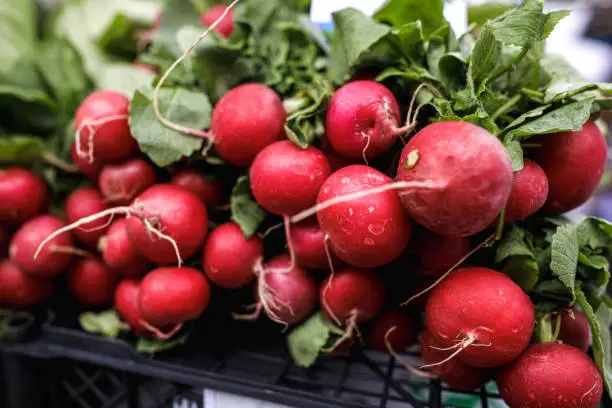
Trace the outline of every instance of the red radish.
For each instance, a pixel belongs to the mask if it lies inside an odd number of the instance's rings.
[[[554,343],[532,344],[521,356],[500,371],[497,376],[497,385],[504,401],[512,408],[536,407],[543,408],[595,408],[599,406],[603,392],[603,385],[601,376],[595,364],[585,353],[573,347],[567,345]]]
[[[210,299],[210,287],[205,277],[199,270],[188,267],[160,267],[148,273],[141,282],[138,303],[144,322],[149,325],[159,328],[181,324],[186,321],[195,319],[205,311]]]
[[[570,308],[569,307],[564,309],[557,315],[561,320],[558,324],[557,317],[553,317],[552,321],[553,329],[560,323],[560,330],[557,339],[563,341],[563,343],[573,346],[585,352],[588,350],[590,342],[590,337],[591,331],[589,323],[585,315],[580,311],[574,307]]]
[[[97,189],[92,187],[84,187],[75,191],[66,199],[65,206],[66,219],[69,224],[73,223],[82,218],[96,214],[109,208],[103,197]],[[90,248],[96,248],[99,239],[105,234],[110,222],[110,217],[105,217],[94,221],[90,222],[73,231],[74,236],[81,242]]]
[[[370,348],[384,352],[393,351],[402,351],[416,343],[418,335],[418,325],[416,321],[405,313],[402,309],[395,307],[385,311],[373,319],[369,326],[366,342]]]
[[[202,25],[210,27],[215,21],[219,19],[226,10],[227,6],[223,5],[216,5],[209,8],[200,18],[200,22]],[[230,8],[225,16],[217,25],[214,29],[220,35],[227,38],[231,35],[234,30],[233,16],[233,12]]]
[[[79,302],[89,306],[103,306],[111,303],[113,299],[114,294],[118,281],[117,275],[112,271],[98,258],[80,258],[75,261],[68,271],[66,278],[69,290],[72,294]]]
[[[209,179],[201,175],[197,170],[191,169],[183,169],[174,174],[170,182],[186,189],[193,193],[208,207],[212,207],[219,203],[223,195],[223,187],[220,181],[216,179]]]
[[[77,152],[76,147],[76,143],[72,141],[71,148],[71,156],[74,163],[79,169],[88,179],[94,183],[97,183],[99,174],[101,172],[103,164],[101,163],[99,159],[94,158],[93,162],[90,162],[88,157],[85,156],[81,157]]]
[[[327,138],[322,139],[320,148],[327,157],[332,173],[344,167],[355,164],[360,164],[360,159],[362,162],[363,158],[357,159],[349,159],[342,156],[335,151],[329,142]]]
[[[502,143],[488,131],[466,122],[438,122],[424,128],[413,137],[403,149],[398,170],[398,180],[408,182],[431,182],[440,188],[421,188],[404,190],[400,194],[403,203],[413,218],[424,227],[438,234],[451,237],[471,236],[487,228],[501,212],[507,201],[512,187],[513,176],[510,158]]]
[[[505,221],[510,222],[526,218],[540,210],[546,201],[549,188],[547,176],[539,165],[531,160],[524,158],[524,168],[514,173],[513,185],[507,205],[505,216]]]
[[[30,276],[22,271],[15,262],[9,260],[5,260],[0,263],[0,305],[4,305],[17,308],[27,308],[44,302],[51,294],[53,290],[53,281],[48,279],[42,279]]]
[[[114,304],[115,308],[122,318],[129,326],[132,331],[140,335],[150,335],[151,333],[143,324],[143,318],[138,305],[138,300],[140,288],[140,281],[136,279],[124,279],[117,286],[114,295]]]
[[[401,134],[405,133],[408,129],[400,127],[400,110],[396,100],[391,91],[381,84],[367,80],[360,80],[348,83],[337,90],[330,100],[327,110],[325,127],[326,135],[334,150],[344,156],[351,158],[369,158],[376,157],[387,151]]]
[[[40,214],[46,209],[48,201],[48,193],[46,184],[35,174],[27,169],[16,167],[0,169],[0,222],[15,224],[20,224],[36,215]]]
[[[217,227],[209,234],[202,253],[202,264],[204,272],[211,281],[220,287],[232,289],[238,288],[248,285],[255,278],[255,264],[261,261],[264,251],[263,240],[256,235],[246,239],[239,226],[233,222],[228,222]]]
[[[213,111],[210,132],[214,140],[216,150],[223,160],[237,166],[248,166],[263,148],[285,137],[284,127],[286,116],[280,97],[270,88],[264,85],[255,83],[248,83],[237,87],[226,93],[217,103]]]
[[[114,91],[106,90],[100,90],[89,95],[81,104],[76,112],[74,124],[77,155],[82,158],[87,158],[90,164],[97,160],[103,163],[113,162],[125,159],[132,155],[138,148],[136,140],[132,137],[128,122],[129,99],[124,95]]]
[[[290,240],[292,243],[297,263],[304,268],[321,269],[330,269],[330,261],[326,252],[325,233],[321,228],[315,216],[293,225],[290,232]],[[334,266],[337,266],[339,261],[332,250],[328,242],[328,251]]]
[[[158,73],[158,69],[150,65],[143,63],[139,61],[134,61],[133,64],[134,67],[142,71],[151,73],[157,75]]]
[[[470,366],[483,367],[494,367],[508,363],[518,356],[528,345],[534,328],[535,320],[533,304],[527,295],[506,275],[488,268],[474,267],[455,271],[433,289],[429,296],[426,309],[426,325],[436,342],[452,352],[446,359],[456,358]]]
[[[140,158],[133,158],[117,164],[108,164],[104,166],[99,176],[98,183],[99,188],[106,201],[118,205],[128,205],[141,193],[156,182],[156,176],[155,171],[149,163]]]
[[[98,248],[106,265],[118,274],[129,277],[136,277],[141,275],[150,269],[150,262],[140,255],[129,240],[126,227],[127,223],[127,219],[118,219],[112,223],[105,236],[101,238],[98,244]]]
[[[64,222],[57,218],[49,215],[42,215],[29,220],[20,227],[13,236],[10,244],[9,251],[10,257],[24,273],[34,276],[48,278],[56,275],[64,271],[72,258],[72,254],[65,250],[73,248],[73,239],[71,234],[66,234],[59,236],[53,237],[44,248],[42,248],[35,260],[34,256],[38,246],[51,234],[56,230],[65,226]]]
[[[330,167],[326,157],[321,151],[311,146],[303,150],[287,140],[272,143],[257,154],[250,168],[250,183],[253,194],[258,203],[269,212],[279,215],[292,215],[314,205],[320,188],[323,183],[330,174]]]
[[[346,201],[318,210],[318,219],[322,229],[328,236],[334,252],[341,260],[358,267],[378,267],[393,261],[405,250],[411,235],[411,219],[402,206],[397,191],[387,190]],[[392,184],[392,180],[379,171],[364,165],[353,165],[338,170],[327,179],[321,188],[317,198],[317,205],[336,198],[365,190]]]
[[[470,238],[455,238],[442,236],[434,233],[423,228],[419,228],[413,234],[411,241],[403,255],[398,259],[403,266],[410,272],[426,278],[439,278],[459,261],[463,257],[471,250]]]
[[[440,364],[435,363],[445,360],[452,352],[452,350],[440,350],[445,347],[436,341],[428,331],[424,331],[421,335],[420,341],[421,347],[422,360],[425,365],[431,365],[431,369],[439,379],[455,389],[463,391],[470,391],[482,386],[491,378],[492,374],[489,369],[473,367],[467,365],[456,359],[452,359]]]
[[[543,208],[545,212],[552,214],[564,213],[576,208],[585,203],[594,193],[603,175],[606,166],[608,154],[607,142],[594,121],[587,121],[580,132],[563,132],[555,134],[540,136],[530,139],[530,143],[542,144],[539,148],[533,150],[533,158],[542,168],[548,177],[549,187],[549,192],[547,201]]]

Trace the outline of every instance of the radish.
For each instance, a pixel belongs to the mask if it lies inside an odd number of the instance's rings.
[[[142,322],[144,321],[138,305],[138,300],[140,289],[140,280],[134,279],[123,279],[116,287],[114,295],[114,307],[133,332],[139,335],[144,335],[144,336],[152,334],[145,326]]]
[[[72,294],[79,302],[89,306],[97,307],[106,305],[111,303],[118,281],[117,275],[108,268],[100,259],[91,257],[76,259],[68,271],[66,277],[69,290]]]
[[[53,281],[48,279],[42,279],[28,275],[22,271],[14,261],[9,260],[0,261],[0,305],[17,308],[25,308],[37,305],[45,301],[53,293]]]
[[[46,209],[48,201],[48,193],[46,184],[35,174],[27,169],[16,167],[0,169],[0,222],[15,224],[20,224],[36,215],[40,214]]]
[[[102,163],[118,161],[128,158],[138,150],[137,141],[132,137],[128,123],[128,117],[129,99],[118,92],[107,90],[100,90],[89,95],[81,104],[76,112],[74,121],[76,154],[81,158],[86,158],[90,164],[98,160]]]
[[[344,167],[355,164],[359,164],[363,160],[362,158],[356,159],[350,159],[342,156],[337,152],[333,148],[327,138],[323,138],[321,141],[320,146],[321,151],[325,154],[328,160],[330,167],[331,171],[334,172]]]
[[[501,212],[507,201],[512,187],[513,174],[509,155],[500,141],[486,130],[465,122],[438,122],[424,128],[411,139],[403,149],[397,176],[398,180],[406,182],[431,182],[440,188],[426,188],[406,189],[400,193],[402,201],[412,217],[421,225],[438,234],[451,237],[462,237],[474,235],[488,227]]]
[[[66,200],[65,205],[65,212],[68,224],[73,223],[82,218],[90,216],[106,210],[109,208],[103,197],[97,189],[92,187],[83,187],[70,194]],[[81,242],[90,248],[96,248],[98,241],[105,233],[111,221],[111,217],[109,216],[88,223],[73,231],[74,236]]]
[[[142,324],[161,338],[170,337],[177,332],[185,321],[192,320],[200,316],[207,308],[210,298],[210,287],[205,277],[199,270],[188,267],[160,267],[149,272],[141,282],[138,303],[143,319]],[[168,333],[163,333],[159,330],[174,325],[174,329]]]
[[[56,275],[64,271],[72,258],[73,239],[71,233],[53,237],[46,243],[50,244],[43,248],[36,255],[37,249],[54,231],[65,226],[64,222],[57,218],[49,215],[42,215],[29,220],[20,227],[12,237],[9,249],[10,259],[14,261],[23,272],[33,276],[48,278]]]
[[[547,199],[549,187],[546,175],[540,166],[531,160],[524,158],[524,168],[514,173],[512,189],[506,206],[505,221],[510,222],[526,218],[534,214],[541,209]]]
[[[108,202],[118,205],[127,205],[131,203],[134,198],[156,182],[156,175],[152,166],[147,162],[140,158],[133,158],[117,164],[108,164],[103,167],[98,179],[98,185],[101,193]]]
[[[549,408],[595,408],[599,405],[603,392],[602,378],[595,364],[585,353],[571,346],[553,343],[532,344],[524,353],[509,365],[501,369],[497,376],[497,385],[504,401],[512,408],[536,407]]]
[[[200,23],[205,26],[210,27],[217,19],[221,18],[223,14],[226,10],[227,6],[223,5],[216,5],[209,8],[200,18]],[[226,38],[230,37],[234,30],[233,15],[231,8],[227,13],[225,17],[218,23],[214,29],[217,33]]]
[[[262,239],[255,235],[246,240],[239,226],[233,222],[228,222],[217,227],[209,234],[202,253],[202,266],[206,275],[212,282],[221,287],[231,289],[239,288],[248,285],[255,278],[255,264],[263,259],[264,248]]]
[[[311,217],[294,225],[291,228],[289,241],[291,242],[295,253],[296,262],[301,266],[305,268],[320,269],[330,269],[330,263],[335,266],[339,261],[328,245],[326,251],[326,236],[315,217]]]
[[[217,103],[213,111],[210,132],[214,141],[216,150],[222,159],[236,166],[248,166],[263,148],[285,137],[284,127],[286,116],[280,97],[270,88],[264,85],[255,83],[248,83],[237,87],[226,93]]]
[[[563,343],[573,346],[585,352],[588,350],[590,342],[590,336],[591,332],[589,323],[585,315],[579,310],[574,307],[564,308],[557,316],[560,320],[553,318],[552,322],[554,328],[556,324],[560,324],[560,328],[557,339],[563,341]]]
[[[330,173],[330,167],[326,157],[321,151],[312,146],[302,149],[287,140],[272,143],[257,154],[250,169],[250,181],[251,189],[256,200],[266,211],[279,215],[292,215],[315,204],[319,190],[321,186]]]
[[[453,388],[462,391],[470,391],[482,386],[491,378],[492,374],[489,369],[473,367],[465,364],[456,359],[452,359],[440,364],[435,363],[445,360],[453,351],[443,350],[444,346],[436,341],[428,331],[424,331],[420,337],[422,361],[426,365],[430,365],[431,369],[440,380],[446,383]]]
[[[106,235],[101,238],[98,243],[98,248],[106,265],[118,274],[128,277],[135,277],[140,276],[150,269],[150,262],[140,255],[129,240],[126,227],[127,223],[127,219],[120,219],[111,224]]]
[[[88,157],[86,156],[81,157],[77,152],[76,147],[76,142],[72,142],[71,147],[71,156],[74,163],[79,169],[88,179],[94,183],[97,183],[99,174],[101,172],[103,164],[101,163],[99,159],[94,158],[93,162],[90,162]]]
[[[418,336],[418,324],[414,319],[410,317],[400,308],[395,307],[385,311],[373,319],[369,325],[368,333],[366,339],[367,345],[372,349],[384,352],[402,351],[415,344]]]
[[[197,170],[191,169],[183,169],[174,174],[170,182],[186,189],[194,193],[208,208],[213,207],[220,202],[223,196],[223,186],[219,180],[206,178],[200,174]]]
[[[426,325],[436,342],[452,352],[447,358],[434,364],[441,364],[456,357],[465,364],[478,367],[492,367],[506,364],[518,356],[528,346],[534,327],[535,320],[533,304],[527,295],[506,275],[488,268],[474,267],[455,271],[437,285],[430,294],[426,308]]]
[[[405,249],[410,238],[412,226],[410,218],[402,206],[397,192],[389,190],[372,193],[346,201],[347,196],[369,189],[389,186],[393,187],[391,179],[375,169],[362,165],[352,165],[339,170],[328,177],[318,193],[317,205],[333,202],[336,197],[344,199],[340,203],[318,209],[318,219],[322,229],[328,236],[334,253],[342,260],[352,265],[365,268],[382,266],[396,259]]]
[[[335,151],[348,158],[369,158],[376,157],[389,150],[399,136],[410,129],[400,126],[400,110],[396,100],[391,91],[381,84],[368,80],[359,80],[346,84],[336,91],[332,97],[327,108],[325,129],[327,138]]]
[[[548,178],[549,186],[548,198],[542,210],[550,214],[558,214],[567,212],[578,207],[586,202],[594,193],[603,175],[607,163],[608,149],[605,138],[598,128],[594,121],[588,121],[584,125],[582,130],[577,132],[563,132],[555,134],[540,136],[530,139],[530,143],[541,144],[539,148],[533,150],[532,158],[542,167]]]

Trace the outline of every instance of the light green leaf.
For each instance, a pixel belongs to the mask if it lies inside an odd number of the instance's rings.
[[[189,328],[182,330],[170,339],[164,339],[140,337],[136,345],[136,350],[139,352],[152,354],[163,351],[166,351],[184,344],[189,338],[193,330]]]
[[[586,280],[596,282],[599,287],[604,288],[608,283],[610,278],[609,263],[607,258],[603,255],[593,254],[587,255],[580,251],[578,262],[579,262],[578,268],[579,274]]]
[[[512,8],[512,5],[499,2],[489,2],[482,4],[470,4],[468,7],[468,24],[475,24],[482,26],[489,20],[493,19],[501,15],[507,11]]]
[[[40,158],[41,153],[43,152],[45,147],[41,138],[36,136],[14,135],[2,135],[0,138],[0,163],[6,164],[9,163],[26,163],[34,161]]]
[[[125,330],[129,327],[121,321],[117,312],[113,309],[97,313],[89,312],[82,313],[79,317],[79,323],[83,330],[89,333],[99,334],[105,337],[116,338],[119,334],[121,330]]]
[[[0,4],[0,75],[13,69],[15,64],[20,60],[29,58],[34,55],[35,51],[36,29],[36,0],[3,0]]]
[[[316,121],[318,116],[324,115],[331,94],[327,91],[321,93],[319,99],[314,101],[309,105],[290,114],[285,125],[285,130],[288,138],[295,144],[304,149],[314,142],[315,138],[323,136],[317,133],[317,126]]]
[[[235,21],[249,25],[255,33],[259,33],[267,28],[273,23],[271,20],[275,13],[281,6],[278,0],[252,0],[245,2],[238,7],[235,14]]]
[[[512,167],[513,171],[518,171],[523,169],[524,165],[524,160],[523,149],[521,145],[518,141],[512,140],[510,139],[509,141],[505,141],[504,144],[507,150],[512,162]]]
[[[164,167],[191,155],[202,147],[203,139],[197,137],[186,135],[165,126],[157,119],[154,113],[152,99],[153,91],[149,89],[136,91],[130,105],[130,126],[133,136],[138,142],[141,150],[158,166]],[[161,114],[170,121],[193,129],[205,129],[210,125],[211,107],[210,102],[205,94],[176,87],[171,89],[161,89],[159,93],[159,105]]]
[[[573,82],[564,81],[552,83],[546,90],[545,95],[544,102],[550,103],[561,101],[571,96],[574,97],[580,94],[591,91],[597,91],[600,93],[608,95],[612,95],[612,83],[592,83],[583,81]]]
[[[494,36],[490,28],[485,26],[475,44],[470,58],[469,67],[469,75],[476,89],[478,89],[483,82],[491,75],[498,65],[501,52],[501,45]]]
[[[601,248],[606,250],[612,253],[612,223],[608,222],[607,220],[595,217],[587,217],[577,227],[578,238],[580,247],[586,246],[594,250]]]
[[[337,333],[340,329],[334,326],[334,324],[326,318],[323,312],[319,311],[293,330],[287,337],[288,348],[295,364],[301,367],[309,367],[313,365],[321,352],[321,349],[326,345],[332,334]]]
[[[552,272],[571,292],[572,296],[575,296],[574,288],[575,288],[576,271],[579,253],[577,232],[575,226],[571,225],[564,225],[557,228],[552,240],[551,251],[551,260],[550,267]]]
[[[155,75],[153,73],[139,69],[128,63],[107,64],[100,72],[97,81],[97,85],[100,89],[111,90],[122,93],[130,99],[137,90],[150,85]]]
[[[429,0],[425,2],[418,0],[388,0],[374,15],[375,19],[382,22],[387,22],[395,27],[399,27],[408,23],[412,23],[419,20],[422,24],[424,33],[426,38],[446,23],[443,13],[443,7],[444,5],[442,0]]]
[[[256,203],[251,194],[250,183],[248,176],[242,176],[237,181],[232,191],[230,202],[232,215],[231,219],[239,225],[246,238],[249,239],[256,231],[259,226],[264,220],[267,213]]]
[[[530,292],[536,285],[539,279],[539,269],[538,264],[532,257],[524,256],[515,256],[507,260],[502,269],[502,272],[508,276],[526,292]]]

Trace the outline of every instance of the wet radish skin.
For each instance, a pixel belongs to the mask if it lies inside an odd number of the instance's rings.
[[[9,167],[11,168],[0,169],[0,223],[15,224],[20,224],[33,217],[41,213],[46,209],[48,202],[48,191],[45,182],[38,176],[29,170],[17,167]]]
[[[546,201],[549,188],[548,179],[542,168],[532,160],[524,158],[524,168],[514,173],[513,183],[511,193],[507,204],[505,216],[505,222],[511,222],[526,218],[534,214],[542,208]]]
[[[0,305],[16,308],[28,308],[39,304],[45,301],[53,293],[53,281],[49,279],[45,279],[34,277],[23,272],[13,261],[7,259],[0,262]]]

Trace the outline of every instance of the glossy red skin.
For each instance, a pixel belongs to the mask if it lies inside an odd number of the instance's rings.
[[[334,150],[345,157],[359,159],[365,157],[369,158],[376,157],[387,151],[394,143],[399,135],[395,133],[401,121],[399,107],[395,98],[389,89],[377,82],[366,80],[361,80],[348,83],[337,90],[330,100],[327,110],[325,127],[326,135]]]
[[[69,290],[74,297],[81,303],[90,306],[97,307],[111,304],[114,296],[115,289],[119,281],[118,275],[105,265],[99,258],[76,258],[67,273],[66,278]]]
[[[290,231],[291,241],[296,259],[296,262],[304,268],[321,269],[330,269],[330,267],[325,248],[325,233],[321,228],[315,216],[300,222],[292,225]],[[328,241],[328,247],[334,266],[339,266],[338,262],[341,262],[333,252],[331,245]]]
[[[513,176],[510,158],[502,143],[486,130],[466,122],[438,122],[424,128],[413,137],[403,149],[399,164],[397,177],[398,181],[430,182],[444,188],[438,189],[413,188],[404,190],[401,196],[402,202],[413,218],[424,227],[438,234],[451,237],[462,237],[474,235],[488,227],[501,212],[507,201],[512,187]],[[412,168],[406,168],[408,154],[416,150],[420,156]]]
[[[555,328],[557,323],[557,319],[559,315],[561,319],[560,324],[561,324],[559,333],[557,339],[568,345],[573,346],[585,352],[588,350],[590,342],[590,337],[591,331],[589,323],[586,317],[582,312],[575,308],[565,308],[558,315],[554,315],[552,320],[553,328]]]
[[[93,215],[110,208],[104,198],[96,188],[90,187],[83,187],[73,192],[65,201],[65,212],[68,225],[76,222],[82,218]],[[107,232],[110,215],[82,225],[80,228],[74,229],[70,232],[81,242],[90,248],[95,249],[99,240]]]
[[[211,122],[211,133],[215,143],[215,149],[223,160],[237,166],[247,166],[251,164],[257,154],[265,147],[285,137],[284,125],[286,120],[286,114],[279,96],[270,88],[262,84],[248,83],[237,87],[226,93],[217,103],[213,111]]]
[[[474,267],[455,271],[433,289],[427,302],[425,318],[427,328],[437,342],[447,347],[455,345],[455,339],[467,338],[471,333],[477,340],[472,344],[490,346],[468,346],[455,357],[470,366],[483,367],[494,367],[508,363],[518,356],[528,345],[534,328],[535,320],[533,304],[527,295],[506,275],[488,268]]]
[[[371,268],[385,265],[400,256],[407,246],[410,239],[412,227],[411,219],[403,207],[396,190],[389,190],[384,192],[368,195],[364,197],[334,205],[319,211],[317,215],[322,229],[328,234],[332,249],[340,259],[351,265],[364,268]],[[353,165],[341,169],[332,174],[324,183],[319,192],[317,199],[317,205],[332,198],[392,183],[391,179],[379,171],[365,165]]]
[[[216,5],[209,8],[200,18],[200,23],[205,26],[210,27],[215,21],[221,17],[227,6],[223,5]],[[225,17],[218,23],[214,30],[216,32],[222,36],[226,38],[230,37],[234,30],[233,15],[233,10],[229,10]]]
[[[143,317],[146,322],[158,328],[174,325],[198,318],[206,309],[210,299],[210,287],[208,282],[201,271],[188,267],[160,267],[149,272],[141,281],[138,304]]]
[[[252,282],[255,277],[254,266],[259,259],[263,258],[264,252],[263,240],[255,234],[250,239],[245,239],[244,234],[238,225],[233,222],[228,222],[215,228],[209,235],[202,252],[202,267],[207,277],[218,286],[225,288],[232,289],[243,287]]]
[[[47,208],[48,200],[48,194],[47,187],[44,181],[35,174],[27,169],[16,167],[0,169],[0,222],[14,224],[20,224],[33,217],[41,213]]]
[[[554,343],[532,344],[521,356],[500,371],[497,376],[497,385],[504,401],[512,408],[525,408],[529,407],[548,408],[597,408],[603,393],[602,379],[596,366],[586,354],[576,348],[567,345]]]
[[[296,264],[292,269],[287,269],[290,265],[290,259],[288,255],[280,255],[269,260],[264,266],[266,272],[264,279],[270,290],[282,306],[272,309],[282,321],[289,325],[293,325],[303,320],[312,314],[317,305],[317,284],[314,278],[305,270]],[[290,308],[283,306],[288,304]]]
[[[405,252],[399,259],[400,263],[410,272],[426,278],[438,278],[444,274],[464,256],[470,251],[471,247],[470,239],[465,237],[459,238],[446,237],[432,232],[423,228],[419,228],[414,232],[410,242]]]
[[[84,174],[88,179],[94,183],[97,183],[99,175],[102,169],[103,165],[100,160],[94,157],[92,164],[87,157],[81,157],[77,154],[76,149],[76,143],[72,141],[71,148],[71,157],[74,164],[79,168],[80,172]]]
[[[191,169],[183,169],[174,174],[170,182],[186,189],[195,194],[208,208],[217,205],[222,198],[224,193],[223,186],[219,180],[215,179],[209,179],[200,174],[197,170]]]
[[[133,158],[117,164],[108,164],[104,166],[99,176],[98,185],[101,193],[108,202],[117,205],[128,205],[141,193],[156,182],[156,176],[155,171],[151,165],[143,159],[139,158]]]
[[[115,272],[123,276],[130,277],[136,277],[140,276],[150,269],[150,261],[144,258],[138,253],[128,237],[127,230],[127,219],[118,219],[111,224],[105,236],[101,238],[98,247],[105,264]]]
[[[26,308],[37,305],[45,301],[53,293],[53,281],[49,279],[44,279],[33,277],[25,273],[18,267],[16,263],[10,260],[5,260],[0,263],[0,305],[3,305],[15,308]]]
[[[293,215],[314,205],[320,188],[331,172],[327,157],[318,149],[311,146],[303,150],[288,140],[273,143],[262,150],[255,158],[250,169],[250,184],[253,195],[258,203],[269,212],[279,215]]]
[[[143,324],[143,318],[138,305],[138,300],[140,288],[140,280],[134,279],[123,279],[116,287],[114,295],[114,306],[122,318],[129,326],[132,331],[137,334],[146,336],[152,334]]]
[[[492,374],[489,369],[473,367],[465,364],[455,358],[443,363],[428,368],[444,382],[453,388],[462,391],[470,391],[482,386],[491,378]],[[420,345],[422,360],[425,365],[438,363],[449,357],[453,351],[443,351],[435,348],[444,348],[444,346],[437,342],[427,330],[421,333],[420,341]]]
[[[390,330],[395,327],[388,337],[391,348],[395,351],[400,352],[416,343],[418,335],[418,324],[414,319],[409,317],[402,309],[395,307],[386,310],[373,319],[370,324],[366,340],[368,346],[373,349],[384,352],[389,352],[385,343],[386,333]]]
[[[506,209],[505,218],[506,223],[526,218],[534,214],[542,208],[546,201],[549,188],[548,179],[542,168],[532,160],[524,158],[524,168],[514,173],[512,188]]]
[[[138,147],[136,140],[132,137],[127,117],[124,119],[117,119],[98,125],[92,126],[94,131],[93,142],[93,158],[103,163],[115,162],[128,158],[137,151]],[[74,126],[75,132],[82,124],[117,115],[128,115],[129,99],[124,95],[114,91],[100,90],[89,95],[81,104],[76,112]],[[85,125],[80,132],[80,145],[83,152],[88,151],[90,131]]]
[[[58,218],[48,215],[43,215],[34,218],[26,222],[16,231],[11,240],[9,251],[10,259],[14,261],[22,271],[32,276],[44,278],[50,278],[64,271],[67,267],[71,260],[72,255],[53,251],[53,246],[69,247],[73,247],[73,238],[70,232],[64,233],[50,240],[40,252],[36,260],[34,260],[34,255],[39,245],[52,233],[58,229],[67,225]]]
[[[354,311],[357,315],[356,323],[363,323],[373,318],[382,310],[385,300],[385,288],[381,279],[373,271],[351,268],[345,268],[335,272],[330,284],[331,276],[325,279],[319,289],[319,297],[323,312],[332,321],[339,321],[344,324]]]
[[[542,167],[548,178],[549,186],[548,198],[543,208],[546,213],[553,214],[561,214],[574,209],[585,203],[594,193],[601,180],[607,163],[608,149],[605,138],[593,121],[587,121],[582,130],[577,132],[563,132],[555,134],[540,136],[530,139],[530,143],[541,144],[539,148],[533,150],[532,158]]]
[[[201,247],[207,235],[208,219],[206,208],[196,195],[181,187],[170,184],[156,184],[148,189],[135,199],[132,207],[145,213],[152,220],[157,220],[164,233],[174,239],[178,247],[182,258],[187,259],[196,253]],[[178,259],[171,243],[156,236],[151,235],[140,218],[135,216],[127,219],[127,227],[128,237],[138,252],[144,257],[157,264],[176,264]]]

